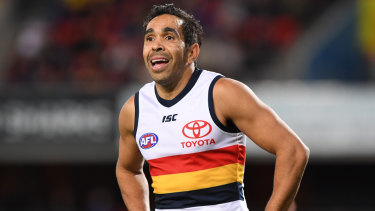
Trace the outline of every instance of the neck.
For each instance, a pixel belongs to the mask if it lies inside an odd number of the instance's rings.
[[[185,88],[191,77],[194,71],[195,67],[194,66],[190,66],[180,73],[177,78],[170,83],[168,84],[164,84],[156,83],[156,88],[160,97],[164,99],[169,100],[173,99]]]

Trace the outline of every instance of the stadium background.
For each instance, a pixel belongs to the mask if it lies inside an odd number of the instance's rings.
[[[143,41],[142,21],[152,4],[166,3],[168,1],[88,0],[0,0],[0,211],[67,210],[108,211],[125,210],[115,178],[115,165],[117,153],[117,115],[124,101],[144,83],[149,81],[141,56]],[[173,1],[177,5],[194,14],[202,23],[205,33],[201,54],[198,63],[200,67],[220,72],[247,84],[293,128],[310,148],[311,157],[296,200],[299,210],[323,211],[374,210],[375,166],[375,2],[371,0],[233,0],[187,1]],[[273,162],[274,158],[249,142],[245,178],[245,192],[250,210],[262,210],[272,190]]]

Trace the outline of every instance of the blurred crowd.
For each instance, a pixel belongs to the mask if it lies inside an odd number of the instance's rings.
[[[7,3],[11,4],[14,12],[10,13],[16,32],[11,44],[12,48],[6,50],[6,55],[0,54],[0,65],[5,64],[5,67],[0,66],[0,88],[20,88],[25,91],[33,88],[52,89],[70,89],[91,92],[115,91],[133,82],[146,82],[150,81],[142,59],[143,35],[143,19],[153,4],[162,4],[172,2],[163,0],[140,0],[136,1],[124,0],[0,0],[0,22]],[[174,2],[177,7],[183,8],[200,20],[204,30],[204,38],[198,62],[199,67],[222,73],[227,76],[239,79],[266,79],[262,67],[292,48],[309,28],[331,5],[341,0],[182,0]],[[0,163],[0,211],[6,210],[23,211],[44,210],[61,211],[65,210],[110,211],[125,210],[116,182],[113,163],[73,163],[41,164],[5,163]],[[316,169],[306,173],[300,196],[306,202],[300,204],[301,210],[373,210],[357,208],[362,204],[352,203],[356,209],[342,208],[343,200],[354,201],[355,199],[345,199],[349,181],[362,181],[365,174],[372,179],[375,174],[371,165],[365,167],[371,173],[357,174],[358,169],[340,166],[339,177],[334,176],[336,169],[328,165],[322,168],[316,164]],[[358,28],[359,40],[358,47],[362,49],[363,55],[375,79],[375,29],[374,24],[375,0],[358,0],[359,22]],[[266,202],[271,187],[266,187],[272,183],[265,181],[264,166],[259,164],[258,168],[251,166],[251,172],[247,176],[252,183],[244,187],[258,191],[249,197],[251,206],[258,206],[260,210],[264,204],[253,204],[257,202]],[[330,53],[351,52],[339,46],[348,40],[344,39],[333,48],[335,52],[329,51],[322,53],[320,59],[311,65],[319,69],[317,79],[323,75],[330,76],[327,70],[347,66],[344,59],[338,56],[338,61],[331,63],[326,56]],[[371,194],[360,190],[361,186],[350,186],[355,194],[361,193],[363,207],[375,207],[372,199],[367,200]],[[336,192],[335,203],[331,203],[332,196],[326,187],[333,187]],[[322,206],[318,208],[303,209],[310,204]],[[273,175],[273,166],[267,166],[269,176]],[[340,208],[322,209],[331,204]],[[0,28],[2,34],[10,32],[4,28]],[[263,191],[264,198],[258,200]],[[324,66],[322,60],[328,64]],[[346,57],[350,60],[351,54]]]
[[[88,90],[109,89],[116,89],[127,83],[136,81],[145,82],[150,80],[144,68],[142,55],[143,39],[143,32],[142,25],[143,19],[153,4],[167,3],[163,1],[147,0],[139,1],[117,0],[76,0],[48,1],[44,0],[28,1],[16,0],[15,12],[18,22],[19,28],[5,73],[5,81],[9,87],[20,86],[56,86],[75,87]],[[289,48],[298,38],[306,26],[325,8],[334,1],[312,0],[307,1],[289,0],[256,0],[252,1],[242,0],[229,1],[225,0],[192,0],[190,1],[178,1],[174,4],[192,13],[200,20],[205,32],[201,54],[199,60],[199,66],[236,78],[248,75],[255,77],[261,77],[255,67],[264,64],[278,54]]]
[[[114,173],[114,166],[110,165],[72,165],[68,166],[64,165],[51,164],[42,166],[38,165],[0,166],[1,173],[0,176],[0,211],[124,211],[126,210],[121,199],[121,195],[117,186]]]

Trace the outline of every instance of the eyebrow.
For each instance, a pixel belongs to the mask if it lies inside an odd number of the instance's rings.
[[[179,37],[180,37],[180,36],[176,29],[168,27],[165,27],[163,30],[163,32],[171,32],[175,34]]]
[[[146,34],[148,34],[154,32],[154,29],[152,28],[150,28],[146,30],[145,33]]]
[[[176,29],[169,27],[165,27],[164,29],[163,27],[163,32],[171,32],[178,36],[179,38],[180,36],[180,35]],[[154,31],[154,29],[152,28],[150,28],[145,31],[145,35],[150,34],[148,33],[153,33]]]

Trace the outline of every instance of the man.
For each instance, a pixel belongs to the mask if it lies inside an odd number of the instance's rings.
[[[261,102],[249,88],[239,82],[209,71],[198,69],[195,64],[200,51],[202,28],[197,20],[172,4],[153,7],[145,22],[145,32],[143,54],[145,65],[154,82],[147,84],[124,104],[119,117],[120,140],[119,145],[119,155],[116,172],[123,199],[128,209],[137,211],[150,210],[149,202],[148,184],[143,171],[144,160],[148,161],[155,197],[156,210],[202,210],[207,211],[248,210],[243,193],[243,177],[245,157],[245,137],[247,136],[263,149],[276,155],[276,160],[273,192],[266,207],[268,211],[287,210],[295,198],[309,155],[309,150],[289,128],[277,116],[271,109]]]

